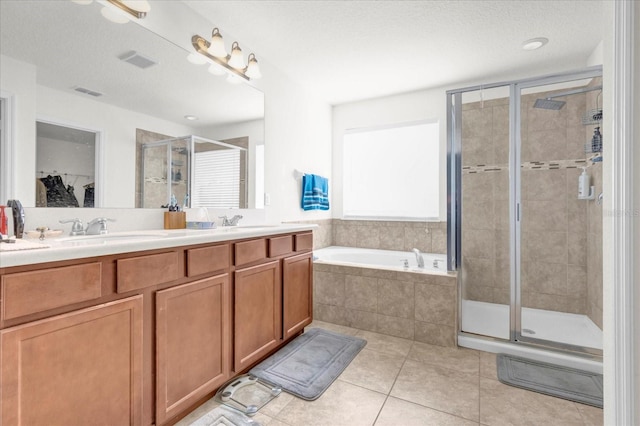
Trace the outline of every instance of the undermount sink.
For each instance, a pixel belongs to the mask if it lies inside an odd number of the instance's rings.
[[[136,232],[123,232],[98,235],[71,236],[55,240],[56,243],[67,246],[90,245],[106,244],[110,242],[138,241],[159,239],[168,237],[170,235],[166,232],[150,231],[140,231]]]

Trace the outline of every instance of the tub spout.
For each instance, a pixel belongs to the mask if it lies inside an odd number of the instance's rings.
[[[419,268],[424,268],[424,259],[421,253],[418,248],[413,248],[413,250],[412,250],[416,257],[416,260]]]

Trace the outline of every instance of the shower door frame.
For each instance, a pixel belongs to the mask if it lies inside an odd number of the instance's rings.
[[[520,220],[521,198],[521,93],[523,89],[602,76],[602,65],[581,70],[526,79],[479,85],[447,91],[447,176],[448,180],[447,191],[447,217],[448,221],[447,234],[448,249],[447,264],[449,271],[460,271],[462,264],[462,189],[462,94],[466,92],[479,91],[499,87],[509,87],[509,172],[510,270],[509,343],[526,345],[598,358],[602,357],[602,350],[531,337],[522,335],[521,270],[521,224]],[[505,342],[505,339],[468,333],[462,330],[462,304],[463,286],[461,274],[458,274],[458,335],[478,337],[485,339]]]

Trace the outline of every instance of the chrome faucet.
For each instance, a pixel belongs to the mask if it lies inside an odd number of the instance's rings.
[[[75,218],[73,219],[59,220],[59,223],[63,224],[68,223],[73,223],[69,236],[85,235],[85,232],[82,220],[78,219],[79,218]]]
[[[243,217],[242,215],[237,215],[233,216],[230,220],[226,215],[218,217],[223,220],[222,221],[222,225],[223,227],[228,226],[237,226],[240,219],[244,218]]]
[[[421,253],[418,248],[413,248],[412,250],[416,257],[417,264],[419,268],[424,268],[424,259]]]
[[[114,222],[116,220],[102,217],[91,220],[90,222],[89,222],[85,231],[86,235],[103,235],[108,233],[107,224],[108,221]]]

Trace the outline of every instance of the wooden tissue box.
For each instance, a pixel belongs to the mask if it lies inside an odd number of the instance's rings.
[[[164,229],[182,229],[186,228],[186,212],[164,212]]]

